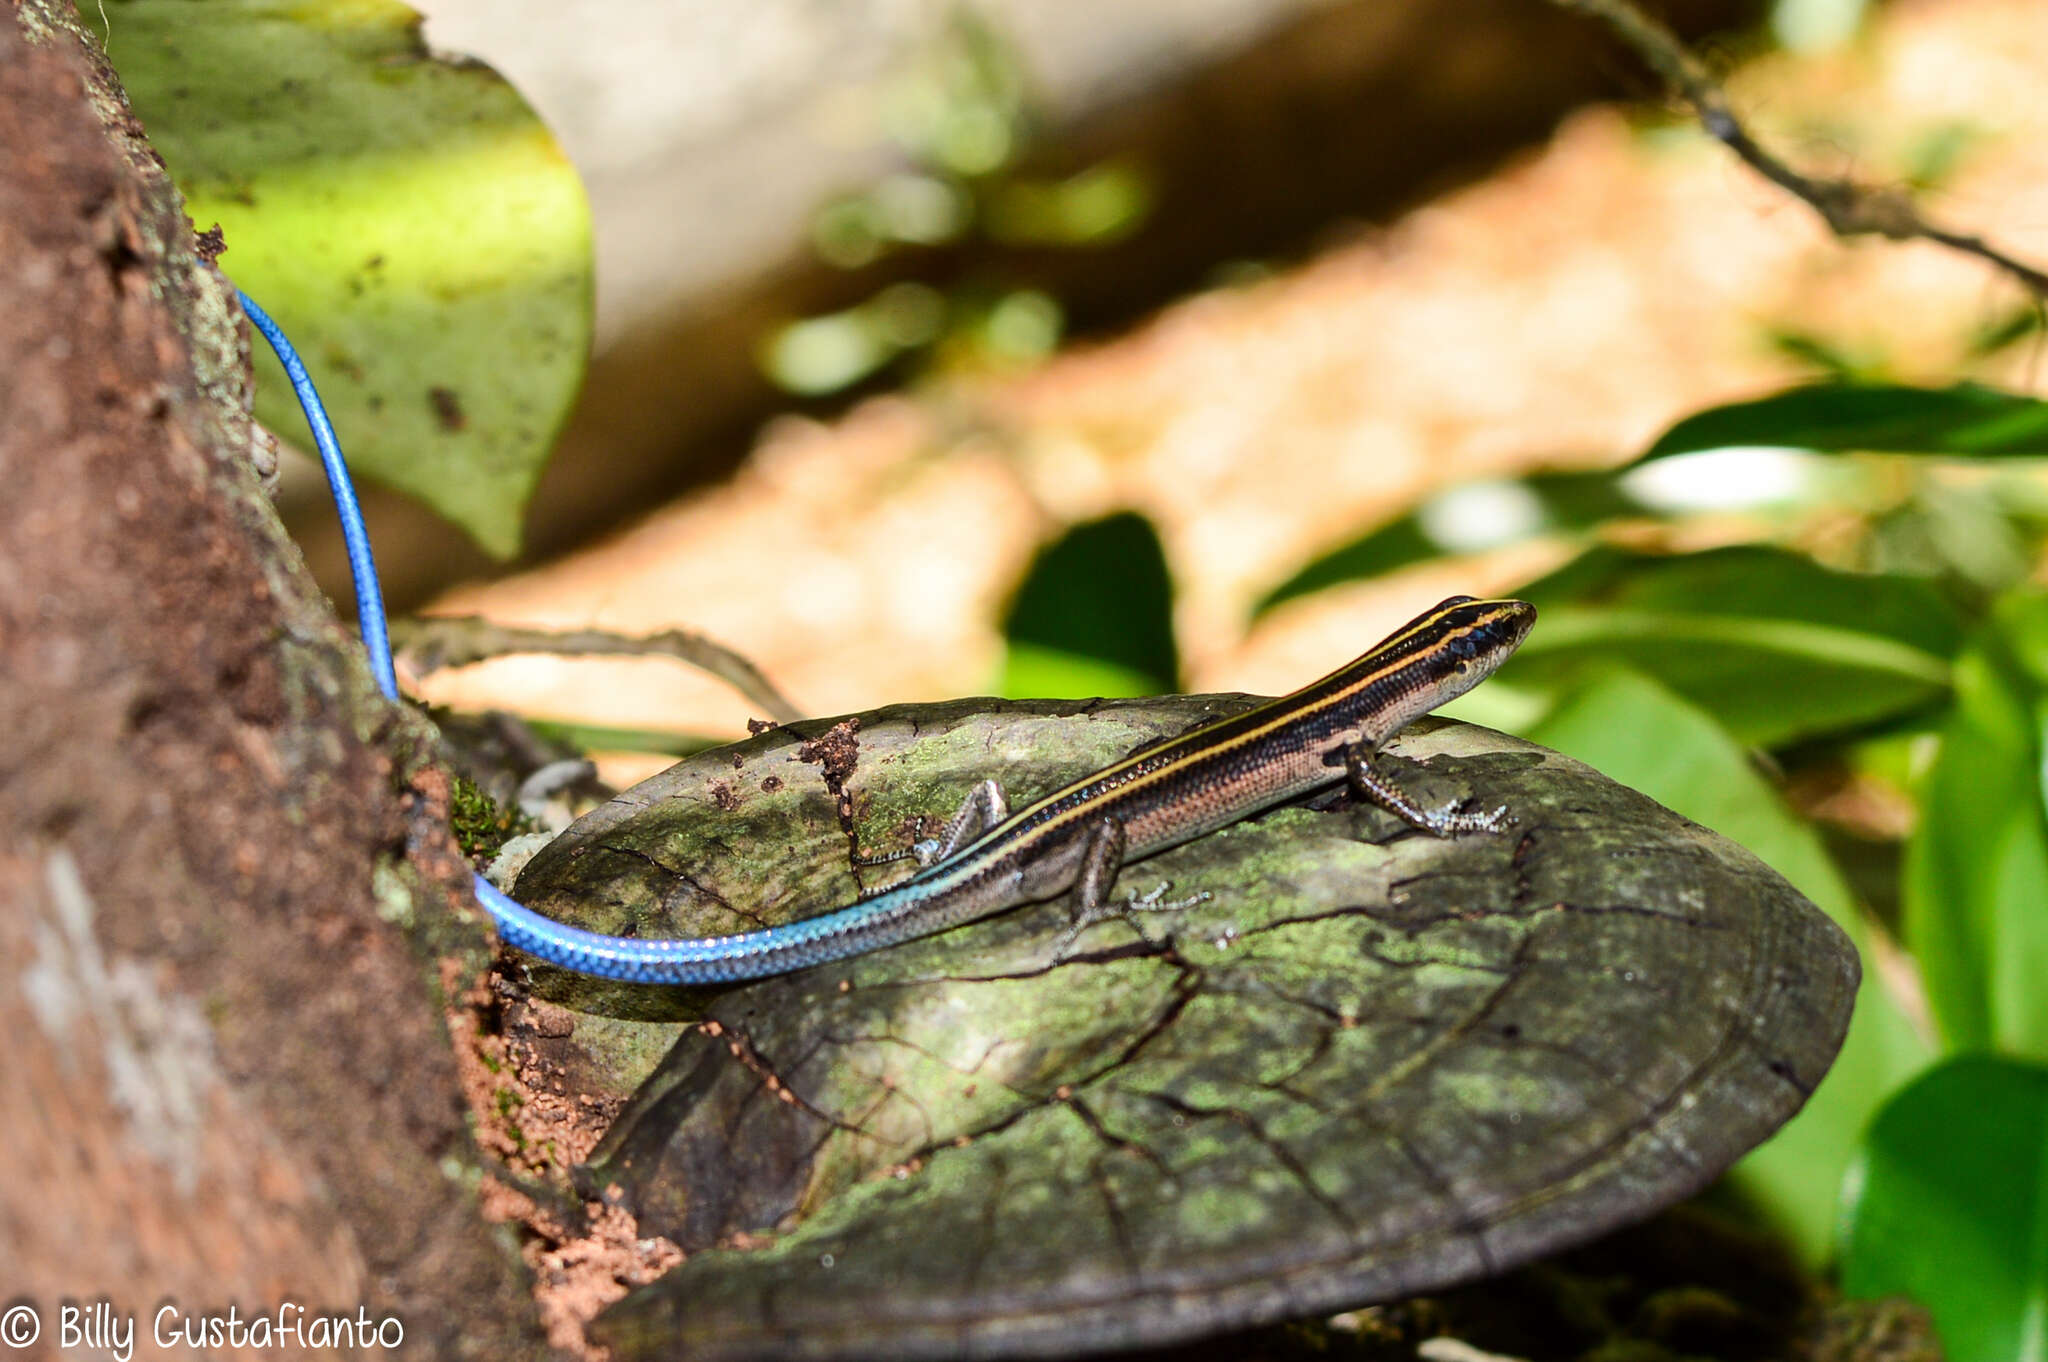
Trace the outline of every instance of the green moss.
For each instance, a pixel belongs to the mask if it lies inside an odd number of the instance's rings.
[[[475,783],[457,773],[453,778],[450,806],[451,826],[459,846],[473,861],[488,861],[512,837],[542,830],[536,821],[517,809],[499,805]]]

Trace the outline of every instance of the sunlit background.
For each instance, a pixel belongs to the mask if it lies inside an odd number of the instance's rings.
[[[400,600],[540,625],[699,630],[749,655],[809,713],[991,690],[1001,670],[1000,614],[1039,544],[1070,523],[1126,506],[1151,516],[1167,552],[1187,687],[1277,691],[1345,657],[1427,599],[1510,585],[1566,551],[1540,539],[1491,554],[1518,514],[1511,491],[1468,487],[1430,506],[1446,549],[1480,551],[1248,619],[1253,601],[1319,552],[1451,485],[1539,468],[1593,468],[1625,460],[1681,414],[1833,369],[1913,379],[1969,370],[2021,388],[2038,381],[2032,345],[1971,353],[2019,302],[1982,267],[1926,245],[1844,244],[1675,115],[1595,99],[1655,89],[1590,30],[1534,5],[1472,5],[1471,32],[1450,34],[1409,7],[1220,0],[1202,5],[937,5],[429,6],[429,40],[498,64],[551,122],[591,191],[598,260],[597,367],[527,520],[539,565],[501,577],[436,521],[385,502],[378,539]],[[1788,3],[1772,19],[1794,49],[1767,53],[1758,34],[1709,45],[1756,124],[1806,164],[1926,183],[1938,208],[2023,254],[2048,255],[2048,29],[2028,2],[1946,0],[1884,7]],[[617,726],[740,733],[749,707],[725,687],[662,662],[515,658],[427,680],[434,699]],[[1730,510],[1785,501],[1813,471],[1785,456],[1646,470],[1646,494]],[[1348,183],[1292,185],[1245,170],[1255,134],[1286,135],[1319,114],[1357,120],[1314,132],[1337,148],[1271,153]],[[1405,94],[1417,61],[1494,115]],[[1192,170],[1174,137],[1200,139],[1204,126],[1225,147]],[[1234,203],[1189,225],[1161,219],[1203,196]],[[1745,10],[1695,4],[1694,26],[1712,32]],[[1261,94],[1282,107],[1260,117],[1225,102]],[[473,583],[440,591],[451,564]],[[305,527],[321,539],[316,487]]]

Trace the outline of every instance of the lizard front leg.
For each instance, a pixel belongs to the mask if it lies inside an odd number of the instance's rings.
[[[1496,832],[1512,821],[1504,805],[1488,813],[1463,811],[1463,801],[1453,801],[1435,809],[1425,809],[1403,790],[1372,770],[1369,763],[1373,753],[1367,744],[1360,743],[1345,750],[1345,767],[1351,784],[1360,794],[1417,827],[1441,837],[1474,832]]]

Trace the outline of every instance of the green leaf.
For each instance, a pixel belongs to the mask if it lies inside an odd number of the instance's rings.
[[[1371,579],[1444,554],[1448,550],[1427,534],[1415,512],[1386,523],[1313,560],[1261,597],[1252,610],[1254,619],[1284,602],[1346,582]]]
[[[1948,682],[1948,669],[1941,659],[1872,634],[1805,623],[1671,612],[1559,610],[1545,615],[1546,636],[1524,647],[1518,681],[1596,660],[1622,662],[1646,671],[1711,712],[1741,740],[1767,748],[1820,732],[1843,730],[1905,712],[1939,698]]]
[[[1820,383],[1793,388],[1764,398],[1715,408],[1686,417],[1661,436],[1637,462],[1702,450],[1739,446],[1791,447],[1823,451],[1874,451],[1962,456],[2048,457],[2048,402],[1971,383],[1938,388],[1869,384]]]
[[[418,14],[389,0],[313,4],[258,0],[135,0],[112,5],[112,57],[153,142],[177,181],[197,225],[220,224],[225,232],[224,270],[278,319],[299,346],[357,468],[424,501],[501,558],[517,552],[523,508],[580,385],[591,333],[592,267],[588,210],[580,182],[557,143],[513,88],[483,64],[436,60],[420,41]],[[310,447],[293,395],[273,359],[258,346],[258,418]]]
[[[1615,517],[1644,514],[1646,509],[1622,488],[1615,474],[1606,472],[1538,473],[1513,482],[1459,486],[1317,558],[1265,594],[1253,607],[1254,618],[1285,602],[1344,582],[1373,578],[1449,554],[1480,551],[1547,533],[1584,529]]]
[[[1981,328],[1971,341],[1971,352],[1978,356],[1989,356],[2027,339],[2043,329],[2043,320],[2039,307],[2028,305],[2014,308],[1981,324]]]
[[[1676,557],[1638,555],[1598,548],[1518,593],[1540,606],[1542,620],[1514,661],[1510,675],[1515,685],[1562,684],[1588,664],[1621,663],[1646,673],[1708,711],[1744,741],[1766,746],[1888,719],[1939,700],[1949,684],[1949,659],[1962,637],[1957,610],[1920,578],[1832,572],[1797,554],[1770,548],[1734,548]]]
[[[1929,1308],[1950,1362],[2037,1362],[2048,1357],[2048,1068],[1975,1054],[1954,1059],[1926,1074],[1887,1105],[1871,1128],[1851,1190],[1852,1203],[1842,1274],[1843,1291],[1850,1296],[1908,1295]]]
[[[1038,555],[1010,608],[1003,629],[1009,648],[1000,694],[1049,698],[1154,694],[1173,690],[1179,669],[1171,621],[1172,585],[1158,535],[1144,516],[1126,511],[1076,526]]]
[[[1168,693],[1172,688],[1153,674],[1127,667],[1105,659],[1015,641],[1007,646],[999,689],[1002,695],[1013,698],[1135,697]]]
[[[1626,478],[1643,464],[1678,455],[1735,447],[1796,448],[1827,452],[1863,450],[1973,457],[2048,457],[2048,402],[1969,383],[1939,389],[1833,381],[1793,388],[1765,398],[1707,410],[1681,420],[1631,463],[1607,471],[1541,474],[1497,487],[1518,493],[1524,504],[1519,518],[1474,533],[1443,513],[1474,488],[1458,488],[1315,559],[1265,595],[1254,608],[1255,617],[1288,600],[1343,582],[1381,575],[1432,558],[1517,542],[1539,534],[1579,531],[1613,518],[1664,513]]]
[[[2048,595],[2032,589],[2007,597],[1994,609],[1991,620],[1956,665],[1956,704],[1923,794],[1923,817],[1908,846],[1904,885],[1905,933],[1924,971],[1931,1006],[1948,1042],[1957,1049],[1992,1048],[2048,1059],[2048,904],[2048,809],[2044,809],[2044,724],[2048,724]]]
[[[1018,179],[992,186],[986,210],[986,228],[991,239],[1007,245],[1064,248],[1106,246],[1127,238],[1143,225],[1157,196],[1149,178],[1137,168],[1111,161],[1097,164],[1063,180]]]
[[[1844,572],[1823,567],[1805,554],[1770,546],[1734,546],[1679,555],[1649,554],[1598,546],[1516,593],[1545,609],[1575,605],[1664,612],[1706,613],[1744,619],[1791,620],[1871,634],[1947,660],[1960,649],[1965,631],[1959,608],[1925,579],[1915,576]]]
[[[1707,715],[1644,675],[1613,668],[1578,689],[1524,736],[1566,753],[1745,846],[1834,918],[1867,957],[1871,930],[1814,830],[1791,813],[1754,768],[1744,750]],[[1836,1193],[1852,1149],[1883,1097],[1928,1061],[1928,1046],[1875,973],[1866,971],[1846,1042],[1834,1067],[1801,1114],[1736,1169],[1737,1183],[1784,1229],[1808,1263],[1819,1264],[1830,1256],[1836,1222]]]

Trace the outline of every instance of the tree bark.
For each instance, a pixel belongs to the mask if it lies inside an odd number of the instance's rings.
[[[103,60],[67,5],[28,0],[0,11],[0,726],[0,1139],[10,1166],[0,1186],[0,1283],[37,1313],[44,1348],[57,1348],[64,1304],[105,1299],[147,1356],[156,1330],[205,1314],[308,1321],[320,1311],[400,1320],[406,1355],[528,1357],[544,1351],[515,1252],[477,1213],[475,1163],[447,1027],[484,962],[487,936],[467,898],[467,867],[447,835],[429,729],[383,700],[277,522],[251,468],[248,349],[231,287],[211,265]]]

